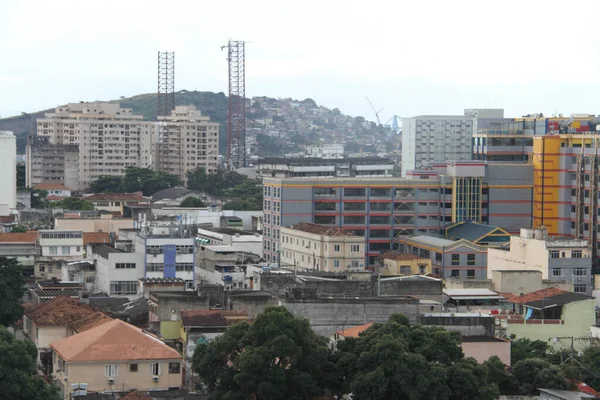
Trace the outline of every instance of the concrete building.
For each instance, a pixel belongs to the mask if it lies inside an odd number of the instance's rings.
[[[227,228],[198,228],[196,238],[198,243],[208,244],[227,245],[231,246],[240,252],[256,254],[261,257],[263,256],[263,239],[262,234],[235,229]]]
[[[410,172],[406,178],[264,178],[264,252],[267,262],[277,262],[280,247],[281,228],[303,222],[309,222],[343,229],[365,237],[365,266],[373,266],[382,252],[392,250],[391,244],[394,238],[418,234],[440,235],[448,224],[469,220],[499,227],[510,233],[518,232],[519,227],[531,225],[531,210],[533,173],[532,166],[527,164],[505,165],[487,165],[483,162],[468,162],[436,164],[430,170]]]
[[[477,362],[481,364],[488,360],[491,356],[497,356],[505,365],[510,366],[511,364],[511,341],[509,340],[495,337],[485,336],[464,336],[462,340],[461,345],[465,358],[474,358]]]
[[[84,195],[83,199],[92,203],[95,209],[112,213],[119,213],[123,214],[123,207],[129,205],[135,205],[149,203],[149,199],[145,198],[141,192],[137,192],[135,193],[100,193],[88,195]]]
[[[259,159],[256,167],[258,172],[259,177],[264,178],[270,177],[281,178],[289,178],[296,177],[301,178],[330,177],[391,177],[395,163],[389,159],[376,157],[342,158],[274,158],[272,157]]]
[[[591,295],[593,287],[591,249],[586,239],[575,239],[567,237],[548,236],[548,231],[544,228],[538,229],[521,229],[521,235],[511,237],[510,249],[488,249],[487,278],[492,280],[494,271],[540,271],[544,280],[566,281],[573,282],[573,292]]]
[[[156,140],[156,169],[176,175],[187,185],[187,173],[197,168],[204,168],[208,174],[217,172],[218,162],[219,123],[210,121],[210,117],[202,116],[200,111],[193,106],[176,106],[169,116],[159,116],[157,124],[158,136]]]
[[[248,288],[245,270],[242,258],[242,253],[232,246],[228,245],[210,245],[198,244],[196,251],[197,278],[199,284],[206,283],[222,285],[232,288]]]
[[[281,227],[280,232],[281,237],[280,258],[281,264],[304,270],[310,270],[332,272],[343,272],[349,269],[364,269],[364,251],[365,241],[363,236],[356,236],[351,232],[335,227],[331,227],[305,222],[301,222],[288,227]]]
[[[40,230],[37,242],[37,253],[35,261],[35,278],[41,280],[54,279],[62,279],[62,269],[69,262],[78,261],[83,260],[85,251],[82,231],[58,230]]]
[[[48,200],[52,196],[56,198],[60,198],[61,199],[67,197],[71,197],[72,193],[72,189],[68,187],[61,183],[55,183],[49,182],[51,183],[41,183],[37,184],[32,188],[41,191],[46,191],[48,194]]]
[[[26,186],[29,187],[44,183],[58,183],[76,191],[84,189],[80,184],[79,177],[79,146],[76,144],[59,144],[51,143],[50,136],[29,136],[26,149]]]
[[[16,208],[16,199],[17,195],[16,180],[16,138],[12,132],[4,131],[0,131],[0,171],[2,171],[0,183],[1,190],[0,193],[0,215],[8,215],[11,208]]]
[[[324,159],[340,159],[344,157],[344,145],[339,143],[331,143],[329,144],[322,144],[314,146],[307,146],[305,149],[305,153],[307,157],[319,158]]]
[[[402,176],[406,176],[408,171],[422,168],[428,164],[434,163],[445,162],[452,160],[459,161],[472,159],[472,138],[476,130],[476,118],[472,116],[451,116],[420,116],[403,119],[402,144]]]
[[[116,319],[83,332],[52,343],[54,366],[53,374],[62,392],[63,398],[70,397],[72,389],[71,383],[86,383],[88,391],[98,392],[111,391],[129,391],[133,389],[141,391],[164,391],[181,388],[183,379],[182,357],[177,351],[141,329],[120,320]]]
[[[23,274],[32,278],[34,275],[35,258],[37,254],[37,246],[38,232],[29,232],[25,233],[0,233],[0,256],[16,259],[24,269]]]
[[[431,259],[427,257],[420,257],[419,255],[394,252],[390,251],[385,253],[380,257],[381,263],[379,267],[379,273],[382,275],[425,275],[433,272]]]
[[[105,293],[112,297],[126,297],[130,300],[138,298],[138,279],[144,277],[144,254],[135,252],[126,252],[104,244],[93,246],[91,257],[95,262],[96,272],[94,292],[100,292]]]
[[[98,232],[118,233],[120,229],[133,229],[133,219],[116,217],[111,214],[87,215],[80,215],[79,218],[70,214],[64,215],[63,216],[54,218],[54,227],[58,230],[80,230],[85,233]]]

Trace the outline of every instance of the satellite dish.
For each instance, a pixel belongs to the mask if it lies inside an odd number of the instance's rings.
[[[596,126],[596,131],[600,131],[600,124],[599,124],[597,125]]]

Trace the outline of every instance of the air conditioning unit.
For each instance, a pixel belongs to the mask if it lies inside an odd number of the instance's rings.
[[[158,382],[159,380],[159,376],[153,376],[152,379],[154,382]]]
[[[108,379],[108,383],[110,384],[114,384],[115,382],[115,378],[113,377],[109,377]]]

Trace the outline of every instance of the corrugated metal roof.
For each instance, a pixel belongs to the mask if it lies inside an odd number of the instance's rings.
[[[444,289],[443,292],[446,295],[450,297],[476,296],[499,296],[498,293],[488,289]]]
[[[450,246],[455,244],[455,241],[442,238],[424,235],[417,236],[408,238],[409,240],[418,242],[424,244],[441,247],[444,246]]]

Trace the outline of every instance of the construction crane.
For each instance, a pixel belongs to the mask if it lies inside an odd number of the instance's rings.
[[[379,115],[379,114],[383,109],[383,108],[378,111],[377,111],[368,97],[366,97],[367,100],[376,117],[376,118],[378,125],[378,126],[382,125]]]

